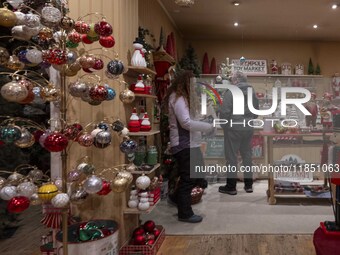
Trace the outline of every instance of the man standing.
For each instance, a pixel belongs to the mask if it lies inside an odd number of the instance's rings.
[[[236,195],[237,191],[236,186],[237,182],[237,178],[238,152],[241,156],[243,166],[252,166],[252,153],[251,142],[253,135],[253,128],[247,124],[249,120],[257,118],[249,109],[247,99],[248,88],[251,87],[247,82],[247,76],[243,73],[238,71],[232,74],[231,81],[232,85],[236,85],[243,92],[244,98],[244,115],[237,115],[233,114],[233,95],[229,89],[223,96],[223,103],[220,109],[220,118],[228,120],[228,123],[221,125],[224,132],[224,145],[226,161],[229,166],[227,174],[227,181],[225,186],[219,186],[219,192],[231,195]],[[244,173],[244,188],[247,193],[253,192],[253,175],[251,171]],[[255,109],[259,109],[259,104],[254,91],[253,92],[253,105]]]

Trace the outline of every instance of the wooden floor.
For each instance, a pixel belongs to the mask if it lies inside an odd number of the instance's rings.
[[[208,236],[167,236],[160,249],[157,255],[316,255],[312,241],[312,235],[210,235]]]

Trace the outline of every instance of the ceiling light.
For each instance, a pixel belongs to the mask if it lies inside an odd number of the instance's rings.
[[[337,4],[333,4],[331,8],[333,9],[337,9],[338,5]]]
[[[240,25],[239,24],[238,22],[234,22],[234,26],[236,27]]]
[[[182,7],[190,7],[194,4],[194,0],[175,0],[175,4],[176,4]]]
[[[231,3],[235,6],[239,6],[240,4],[240,2],[236,1],[235,1]]]
[[[313,25],[313,28],[316,29],[318,28],[318,25],[314,24],[316,25]]]

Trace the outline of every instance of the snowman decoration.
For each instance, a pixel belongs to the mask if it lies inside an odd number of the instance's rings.
[[[134,66],[143,67],[147,67],[147,62],[146,64],[145,56],[144,54],[145,50],[143,47],[143,42],[141,38],[135,38],[137,39],[133,42],[133,46],[135,49],[131,59],[131,65]]]

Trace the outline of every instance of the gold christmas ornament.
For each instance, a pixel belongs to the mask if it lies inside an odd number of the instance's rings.
[[[130,90],[126,88],[127,89],[125,89],[120,93],[119,98],[123,103],[128,104],[132,103],[135,99],[135,93]]]
[[[75,22],[72,18],[65,16],[61,18],[60,24],[61,28],[66,29],[64,30],[69,31],[73,29]]]
[[[0,65],[6,65],[10,58],[10,55],[7,49],[3,47],[0,47]]]
[[[126,171],[121,171],[123,172],[119,172],[116,177],[117,178],[123,178],[127,179],[127,180],[129,184],[133,181],[133,176],[130,172]]]
[[[78,71],[74,70],[71,70],[68,66],[65,70],[64,74],[69,77],[73,77],[73,76],[77,75]]]
[[[25,128],[21,128],[21,137],[20,139],[15,141],[14,143],[17,147],[22,148],[27,148],[31,147],[35,143],[35,139],[34,135],[33,135]]]
[[[53,84],[49,84],[48,86],[41,89],[40,94],[42,98],[43,99],[49,102],[58,101],[60,99],[61,93],[60,89],[56,88]]]
[[[0,26],[7,27],[11,27],[15,26],[17,21],[17,17],[14,12],[13,12],[10,10],[5,6],[4,8],[0,8]]]
[[[115,192],[120,193],[125,191],[128,185],[128,180],[125,178],[118,178],[116,177],[113,181],[111,187],[114,193]]]
[[[53,30],[50,28],[46,27],[42,27],[39,32],[39,34],[38,34],[40,39],[44,40],[51,39],[53,36]]]
[[[52,184],[45,184],[38,189],[38,193],[37,193],[39,197],[43,202],[47,202],[51,200],[51,199],[57,195],[58,191],[58,187],[56,185]]]
[[[19,60],[17,56],[13,55],[11,55],[7,63],[6,67],[13,70],[23,70],[25,65],[21,62]]]

